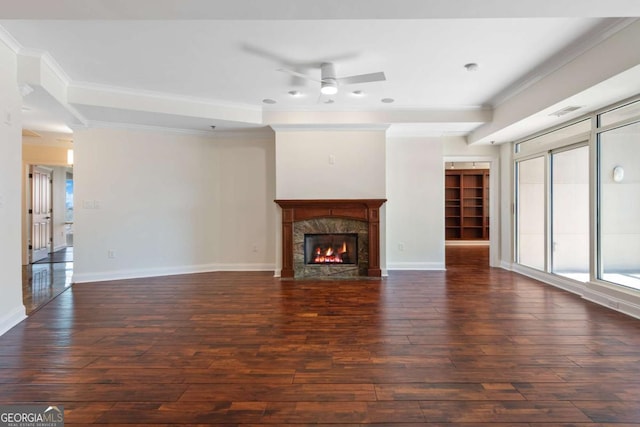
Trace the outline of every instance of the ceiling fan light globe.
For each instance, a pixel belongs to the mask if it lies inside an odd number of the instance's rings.
[[[337,93],[338,91],[337,85],[331,82],[323,82],[321,86],[321,93],[327,95],[333,95]]]

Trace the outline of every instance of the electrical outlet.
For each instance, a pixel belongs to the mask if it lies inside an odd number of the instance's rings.
[[[258,252],[258,247],[257,245],[253,245],[253,252]]]
[[[336,160],[336,158],[334,154],[330,154],[328,158],[328,162],[330,165],[334,165]]]
[[[402,251],[400,252],[404,251],[404,243],[399,243],[398,246],[398,251]]]
[[[116,251],[112,249],[110,249],[107,251],[107,255],[109,259],[115,259],[116,257]]]

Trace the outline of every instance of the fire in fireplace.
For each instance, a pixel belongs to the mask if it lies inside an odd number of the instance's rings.
[[[305,264],[357,264],[358,247],[357,249],[358,233],[335,233],[333,234],[304,234],[304,254]]]

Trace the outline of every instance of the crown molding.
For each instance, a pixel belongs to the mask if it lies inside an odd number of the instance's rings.
[[[29,49],[21,48],[18,53],[18,55],[22,56],[35,58],[40,60],[61,82],[68,86],[71,82],[71,79],[65,71],[48,51],[44,51],[33,49]]]
[[[224,127],[227,122],[229,127],[234,127],[234,123],[246,123],[250,125],[259,126],[263,125],[263,115],[262,108],[247,104],[218,102],[208,99],[142,90],[88,83],[84,82],[74,83],[68,85],[68,102],[80,108],[81,105],[125,111],[132,111],[151,114],[158,113],[210,120],[215,124]]]
[[[471,132],[467,131],[449,131],[445,132],[441,131],[426,130],[422,131],[418,130],[390,129],[387,133],[387,138],[464,138]]]
[[[3,27],[0,24],[0,41],[2,42],[11,50],[16,54],[22,49],[22,45]]]
[[[262,107],[250,104],[236,103],[220,100],[190,96],[173,94],[169,93],[115,86],[88,82],[71,82],[69,86],[72,89],[92,91],[136,97],[141,97],[150,98],[173,101],[196,103],[228,109],[243,109],[255,112],[262,112]]]
[[[255,139],[273,139],[274,135],[269,127],[261,127],[232,130],[215,130],[203,131],[191,129],[175,128],[147,125],[142,125],[126,123],[109,122],[89,120],[86,125],[80,126],[71,126],[72,130],[76,131],[90,129],[111,129],[161,133],[168,133],[182,135],[203,136],[216,139],[250,138]]]
[[[592,33],[557,53],[550,59],[528,73],[523,77],[491,99],[490,104],[495,108],[522,92],[547,76],[553,73],[618,32],[637,21],[639,18],[610,18]]]
[[[269,126],[276,132],[281,132],[320,131],[374,131],[385,132],[389,128],[389,124],[280,124]]]

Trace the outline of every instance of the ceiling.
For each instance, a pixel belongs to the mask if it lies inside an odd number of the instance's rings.
[[[24,96],[23,126],[34,130],[66,132],[81,126],[122,126],[200,132],[240,129],[285,126],[329,126],[374,125],[389,126],[399,133],[434,135],[468,135],[491,122],[499,108],[536,81],[562,67],[565,63],[633,22],[629,17],[640,16],[640,2],[629,0],[594,1],[590,0],[541,1],[521,0],[409,0],[383,1],[235,0],[86,0],[48,1],[24,0],[3,5],[0,38],[19,54],[19,81],[32,91]],[[386,81],[341,86],[334,97],[320,94],[320,71],[322,62],[333,62],[338,77],[384,71]],[[503,141],[550,124],[526,119],[508,133],[501,128],[475,139],[480,142]],[[601,88],[580,94],[580,114],[614,100],[617,95]],[[636,72],[618,78],[627,93],[637,76]],[[40,76],[48,71],[60,81],[55,86]],[[297,77],[278,69],[288,69],[311,79]],[[465,64],[477,63],[477,71],[468,71]]]

